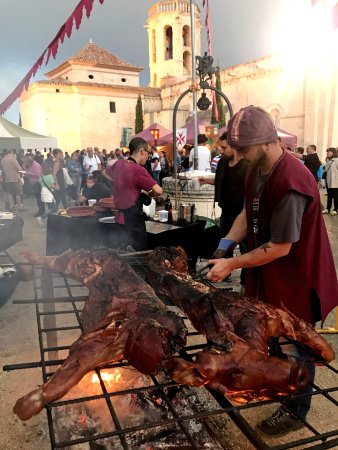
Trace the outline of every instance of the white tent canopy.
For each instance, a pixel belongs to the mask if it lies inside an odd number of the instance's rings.
[[[23,150],[32,149],[55,148],[57,145],[57,139],[53,137],[44,136],[32,132],[14,124],[3,117],[0,116],[0,150],[5,149],[17,149],[15,150],[25,149]]]

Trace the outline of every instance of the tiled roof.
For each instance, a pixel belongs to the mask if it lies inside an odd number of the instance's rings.
[[[119,58],[110,52],[104,49],[97,46],[90,41],[87,45],[70,58],[68,60],[69,64],[73,62],[94,65],[99,65],[108,67],[129,69],[135,71],[140,71],[144,68],[137,66],[133,65]]]
[[[133,86],[117,85],[100,83],[84,82],[72,82],[61,77],[60,78],[45,80],[41,80],[34,83],[35,84],[40,84],[58,86],[80,86],[98,88],[110,89],[131,92],[142,93],[147,96],[156,97],[160,97],[160,88],[142,87]]]

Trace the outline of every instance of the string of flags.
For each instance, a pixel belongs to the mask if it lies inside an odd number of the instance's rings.
[[[45,66],[49,63],[50,57],[56,58],[58,51],[59,44],[64,42],[66,35],[69,39],[73,30],[74,22],[77,31],[80,27],[82,22],[84,11],[89,20],[92,11],[93,5],[96,0],[80,0],[80,1],[66,21],[61,27],[53,39],[21,81],[9,95],[0,105],[0,115],[3,115],[19,97],[23,91],[28,89],[31,78],[35,76],[38,70],[42,65],[45,59]],[[98,0],[101,5],[104,3],[104,0]]]

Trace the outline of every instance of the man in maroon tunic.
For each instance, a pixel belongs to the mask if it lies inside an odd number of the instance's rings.
[[[133,138],[129,144],[130,156],[127,160],[123,159],[119,160],[113,165],[107,167],[104,172],[104,176],[113,181],[113,195],[115,204],[119,211],[115,215],[117,224],[123,225],[122,230],[126,236],[125,243],[132,246],[134,250],[140,251],[146,249],[147,237],[143,208],[144,201],[150,199],[147,197],[155,197],[162,194],[162,189],[149,174],[143,166],[148,158],[148,145],[144,139],[140,138]]]
[[[207,277],[214,282],[222,281],[233,269],[247,268],[246,294],[279,307],[285,306],[296,315],[304,320],[313,324],[319,320],[324,320],[328,314],[338,303],[338,282],[333,259],[324,221],[322,217],[320,199],[317,185],[310,171],[288,152],[284,151],[279,145],[276,127],[268,113],[259,107],[249,106],[242,109],[230,119],[228,126],[228,142],[251,163],[251,171],[247,183],[244,208],[235,221],[230,231],[220,242],[217,256],[222,258],[209,261],[213,266]],[[304,419],[309,409],[311,396],[299,401],[294,400],[287,402],[287,408],[281,407],[268,419],[259,424],[259,429],[268,435],[279,436],[300,428],[303,424],[290,414],[290,410],[300,417]],[[241,241],[247,236],[249,252],[237,257],[225,259],[237,243]],[[310,374],[313,382],[314,376],[314,365],[309,365]],[[305,360],[307,356],[298,350],[298,357]]]

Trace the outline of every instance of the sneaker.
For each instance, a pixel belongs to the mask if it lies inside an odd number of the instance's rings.
[[[36,213],[32,216],[36,218],[38,217],[41,217],[39,212]]]
[[[323,209],[322,212],[322,214],[328,214],[329,213],[328,209]]]
[[[337,211],[333,210],[331,213],[331,216],[334,216],[338,214]]]
[[[36,217],[37,222],[41,225],[43,226],[44,224],[43,219],[40,217]]]
[[[291,415],[285,408],[281,407],[267,419],[259,423],[257,427],[261,432],[269,436],[282,436],[290,432],[298,430],[304,427],[304,424]]]

